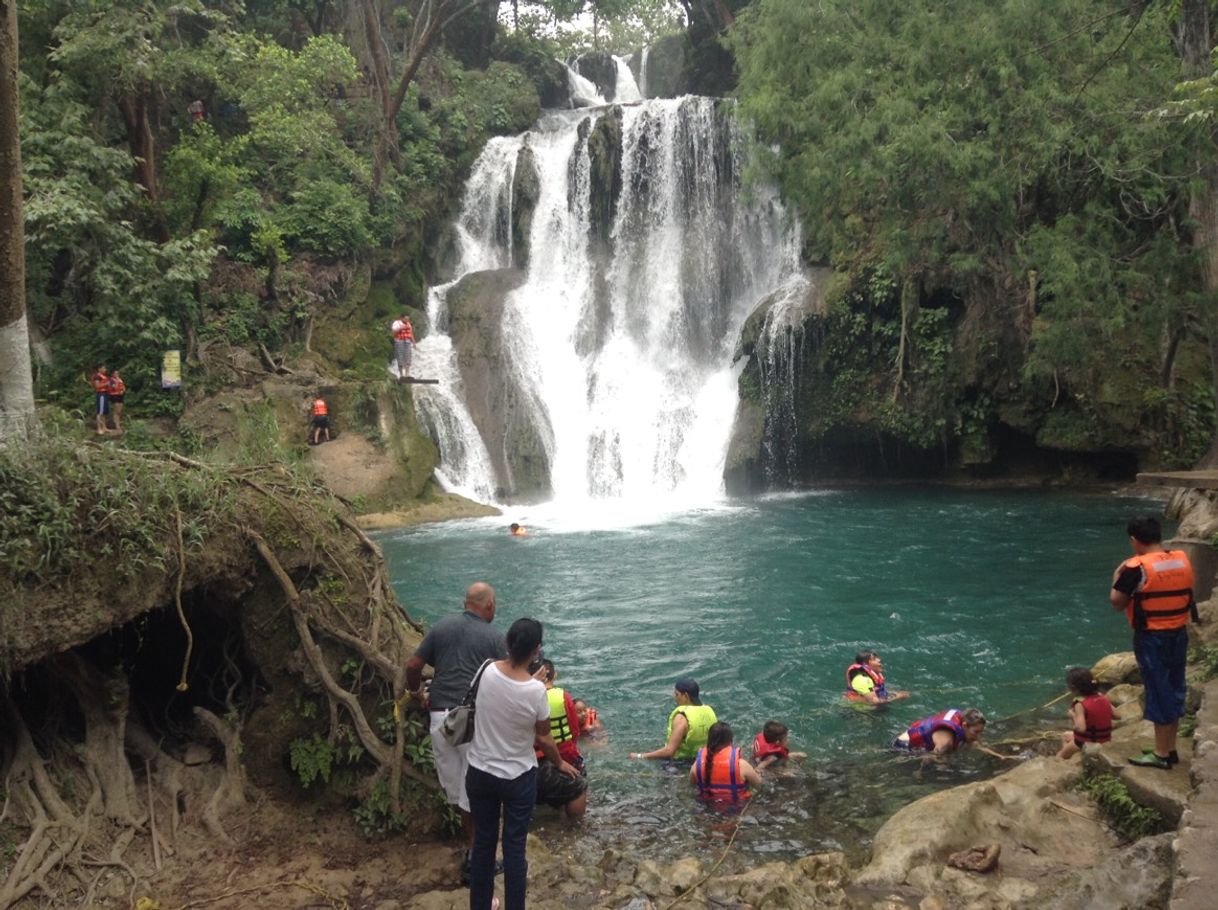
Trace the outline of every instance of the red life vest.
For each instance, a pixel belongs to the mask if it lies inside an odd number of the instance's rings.
[[[108,386],[107,390],[109,395],[121,395],[125,393],[125,384],[121,377],[112,374],[108,381]]]
[[[731,746],[719,749],[708,763],[706,759],[706,747],[700,748],[695,756],[694,765],[695,779],[701,796],[732,801],[750,798],[750,794],[740,772],[740,756],[738,747]]]
[[[99,371],[92,376],[91,381],[92,386],[95,392],[99,394],[107,394],[109,390],[109,378],[103,373]]]
[[[883,675],[871,669],[866,663],[853,663],[846,669],[846,698],[854,700],[862,700],[863,696],[852,688],[853,678],[860,672],[871,678],[875,685],[875,694],[882,699],[887,699],[888,694],[885,685],[885,679]]]
[[[1082,699],[1082,703],[1087,729],[1085,733],[1075,732],[1074,739],[1076,743],[1102,743],[1110,740],[1112,727],[1113,707],[1110,701],[1103,695],[1098,693]]]
[[[328,408],[326,402],[320,398],[316,398],[313,403],[312,408],[312,412],[314,416],[324,416],[328,415]]]
[[[755,737],[753,744],[753,760],[759,762],[763,759],[770,756],[775,756],[782,761],[789,757],[789,748],[783,745],[770,743],[764,739],[764,733],[758,733]]]
[[[917,749],[934,751],[933,733],[937,730],[944,729],[950,731],[955,737],[957,748],[965,742],[965,732],[960,717],[962,712],[958,709],[951,709],[918,721],[907,729],[910,750]]]
[[[1132,628],[1138,631],[1158,631],[1179,629],[1185,626],[1196,609],[1193,597],[1193,571],[1187,555],[1179,550],[1152,552],[1133,557],[1122,564],[1122,569],[1137,568],[1142,572],[1142,581],[1126,608],[1126,614]]]
[[[393,336],[395,340],[402,341],[414,341],[413,329],[410,320],[406,318],[402,318],[394,323],[400,327],[393,331]]]

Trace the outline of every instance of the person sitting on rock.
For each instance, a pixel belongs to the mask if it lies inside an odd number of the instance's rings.
[[[911,751],[923,751],[930,754],[926,757],[938,760],[962,747],[971,745],[983,752],[999,759],[1009,760],[1012,756],[1007,756],[980,745],[979,741],[987,722],[982,712],[975,708],[962,709],[953,708],[919,720],[898,736],[892,745],[896,748]]]
[[[1068,687],[1075,697],[1068,712],[1072,722],[1073,729],[1062,734],[1062,747],[1058,754],[1059,758],[1068,759],[1079,752],[1086,743],[1104,743],[1111,739],[1113,715],[1113,706],[1107,697],[1099,692],[1098,686],[1089,669],[1076,667],[1067,672],[1066,681]]]
[[[707,744],[697,751],[689,775],[691,782],[697,786],[700,797],[718,802],[738,802],[750,798],[749,785],[760,786],[762,782],[757,770],[741,756],[741,750],[733,745],[733,733],[729,724],[722,722],[717,722],[709,728]]]
[[[706,745],[710,727],[718,721],[714,709],[700,702],[700,689],[697,681],[689,677],[682,677],[674,683],[674,698],[676,706],[669,715],[665,744],[658,749],[646,752],[629,752],[630,759],[661,759],[682,762],[692,761],[700,748]]]
[[[785,763],[788,759],[802,762],[808,756],[803,752],[791,752],[788,745],[789,737],[789,730],[786,725],[772,719],[766,723],[762,731],[755,735],[753,746],[753,758],[758,771]]]

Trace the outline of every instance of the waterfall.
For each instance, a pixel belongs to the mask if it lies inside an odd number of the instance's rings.
[[[625,57],[619,56],[613,56],[616,64],[616,81],[615,92],[612,100],[616,103],[631,103],[641,101],[643,96]]]
[[[692,96],[546,114],[528,134],[489,142],[469,179],[456,225],[456,281],[432,292],[428,305],[432,332],[417,345],[418,375],[435,373],[441,385],[416,387],[419,412],[441,451],[441,481],[483,498],[550,497],[563,504],[612,499],[650,508],[661,502],[705,503],[721,494],[725,453],[738,399],[732,355],[745,319],[760,301],[800,282],[799,235],[773,192],[763,187],[741,188],[748,144],[723,101]],[[477,293],[503,286],[477,305],[454,304],[452,295],[478,281]],[[589,90],[572,70],[572,91],[588,102]],[[527,223],[527,250],[513,249],[514,236]],[[462,335],[473,354],[456,355]],[[478,334],[458,327],[480,320]],[[494,333],[484,324],[492,311],[497,321]]]
[[[790,487],[798,478],[798,452],[797,448],[799,385],[798,368],[803,359],[804,325],[809,306],[819,288],[815,274],[811,279],[803,276],[789,280],[767,303],[762,326],[757,339],[755,354],[760,375],[765,414],[761,448],[761,465],[766,487]]]
[[[651,46],[649,45],[643,48],[641,53],[640,72],[638,84],[641,99],[648,99],[648,63],[651,50]]]
[[[606,100],[599,92],[595,83],[581,75],[576,68],[564,63],[567,74],[569,91],[573,108],[597,106],[606,104]]]

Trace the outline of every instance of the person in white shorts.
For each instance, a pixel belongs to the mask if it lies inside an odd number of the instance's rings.
[[[491,626],[496,610],[495,591],[488,583],[476,582],[467,590],[463,612],[444,617],[431,627],[406,665],[407,685],[412,694],[430,713],[433,758],[438,778],[450,804],[456,806],[461,815],[467,838],[467,853],[461,869],[463,884],[468,881],[469,849],[473,843],[473,829],[465,786],[468,745],[453,747],[438,732],[449,710],[461,703],[477,671],[485,661],[506,658],[507,648],[503,634]],[[429,692],[425,693],[422,684],[422,670],[428,664],[435,669]]]

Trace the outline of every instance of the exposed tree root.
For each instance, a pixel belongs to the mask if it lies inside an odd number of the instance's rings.
[[[199,623],[199,589],[186,589],[202,525],[197,514],[184,515],[176,500],[151,520],[165,541],[164,562],[175,576],[170,596],[186,642],[177,691],[189,691],[194,723],[188,722],[181,701],[133,698],[131,670],[105,650],[72,649],[44,660],[51,686],[27,703],[0,677],[0,824],[23,835],[10,864],[0,859],[0,910],[37,897],[53,905],[99,903],[130,887],[128,897],[170,857],[181,853],[183,826],[199,825],[216,843],[235,844],[233,824],[256,796],[242,766],[242,730],[257,699],[257,682],[250,677],[241,633],[224,634]],[[406,760],[406,730],[401,716],[376,715],[405,694],[405,667],[418,627],[396,601],[377,544],[316,487],[278,465],[237,469],[209,465],[171,453],[120,453],[169,461],[170,470],[206,472],[206,482],[239,490],[246,515],[257,515],[244,535],[281,594],[299,645],[291,656],[290,671],[322,696],[327,740],[335,747],[343,730],[351,731],[363,752],[364,788],[388,785],[391,811],[401,812],[403,777],[435,791],[436,781]],[[307,889],[339,906],[344,904],[305,882],[276,882],[187,904],[192,907],[276,887]],[[205,748],[189,741],[203,731],[223,749],[222,761],[188,759]],[[129,849],[142,836],[148,836],[147,848]],[[265,591],[266,573],[256,583]]]

